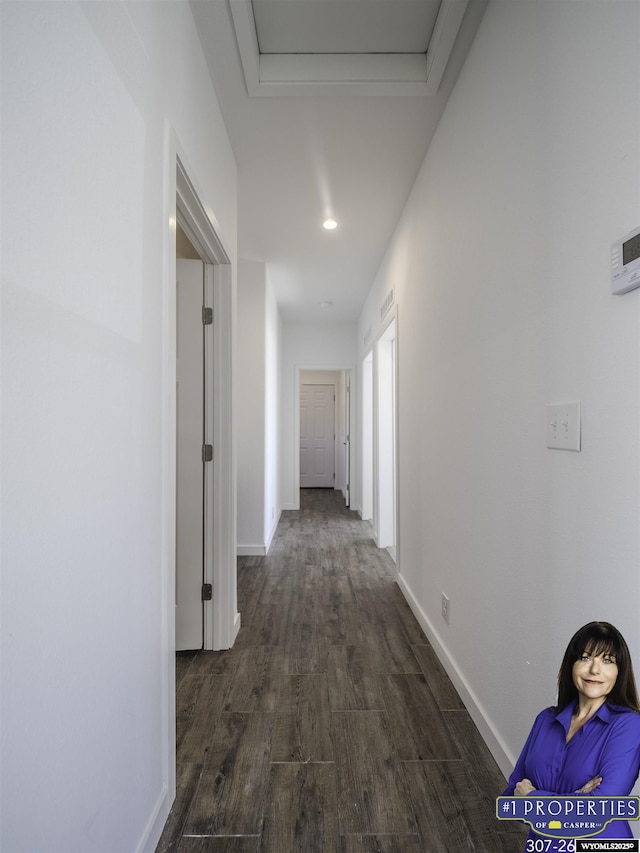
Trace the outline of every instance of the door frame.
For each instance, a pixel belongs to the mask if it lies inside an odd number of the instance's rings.
[[[205,470],[205,525],[204,582],[213,584],[213,599],[204,605],[204,648],[209,650],[230,648],[240,627],[236,604],[236,551],[235,468],[234,443],[232,413],[232,326],[233,312],[231,263],[213,223],[202,205],[180,157],[176,153],[176,210],[175,217],[204,261],[205,269],[205,297],[213,309],[212,333],[205,344],[205,370],[210,378],[205,391],[205,442],[213,444],[213,461]],[[233,503],[227,503],[226,496],[233,497]]]
[[[163,258],[161,330],[159,335],[162,375],[160,394],[161,419],[160,474],[161,483],[160,506],[162,531],[159,550],[160,568],[161,645],[162,711],[164,736],[162,749],[163,789],[156,811],[160,810],[165,797],[172,803],[176,790],[175,672],[175,550],[176,494],[176,226],[178,219],[205,263],[205,292],[211,294],[214,317],[212,341],[207,354],[211,367],[212,382],[206,402],[208,423],[215,439],[212,470],[206,496],[210,530],[205,556],[209,574],[204,581],[213,583],[213,598],[205,608],[205,649],[224,649],[232,647],[240,627],[240,615],[237,611],[236,450],[234,430],[233,351],[235,340],[235,310],[234,271],[217,223],[204,207],[179,138],[169,122],[165,122],[164,182],[163,191]]]
[[[301,372],[308,371],[325,371],[344,372],[350,389],[349,402],[351,434],[352,445],[353,443],[354,425],[356,421],[355,402],[356,398],[355,389],[355,379],[356,373],[355,366],[316,364],[308,365],[304,364],[294,366],[294,399],[293,462],[293,488],[294,504],[291,509],[300,510],[300,394]],[[355,454],[350,452],[348,479],[351,485],[354,481],[354,462]]]
[[[396,306],[385,319],[386,321],[376,337],[373,353],[373,454],[373,524],[374,538],[378,547],[390,547],[394,549],[394,559],[397,573],[400,562],[398,528],[399,510],[399,450],[398,429],[399,421],[398,388],[399,380],[398,357],[398,314]],[[393,350],[392,367],[392,389],[393,399],[390,413],[388,409],[384,412],[390,420],[391,438],[391,459],[386,460],[387,465],[391,464],[392,489],[391,500],[391,526],[393,530],[393,542],[389,545],[387,532],[389,507],[386,498],[384,511],[382,507],[383,498],[381,492],[382,465],[381,461],[382,413],[382,402],[380,398],[380,387],[383,371],[381,365],[382,347],[390,343]],[[384,512],[385,524],[383,525],[381,517]],[[386,488],[385,497],[389,494]]]

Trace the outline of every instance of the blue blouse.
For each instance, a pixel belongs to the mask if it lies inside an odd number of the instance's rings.
[[[524,778],[528,778],[537,790],[532,795],[543,796],[572,795],[593,777],[602,775],[602,783],[592,792],[594,796],[625,796],[630,794],[640,769],[640,714],[630,709],[612,705],[605,702],[591,718],[566,742],[575,705],[571,703],[559,712],[554,708],[547,708],[538,715],[502,796],[513,796],[515,785]],[[631,838],[632,834],[627,820],[611,821],[596,837]],[[529,838],[539,837],[531,830]]]

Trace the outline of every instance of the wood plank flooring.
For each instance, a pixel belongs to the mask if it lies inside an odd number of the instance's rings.
[[[525,834],[519,825],[495,820],[495,798],[504,787],[504,779],[393,579],[391,557],[372,543],[370,527],[344,506],[341,496],[332,490],[304,489],[299,512],[284,512],[268,557],[238,558],[238,602],[243,624],[234,648],[225,652],[180,653],[177,657],[177,796],[156,853],[491,853],[521,853]]]

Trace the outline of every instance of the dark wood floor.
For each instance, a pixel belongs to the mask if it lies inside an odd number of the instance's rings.
[[[519,825],[495,820],[495,798],[505,785],[503,777],[393,579],[391,558],[372,543],[369,526],[344,507],[340,494],[331,490],[302,490],[300,512],[284,512],[268,557],[238,559],[238,604],[243,624],[233,650],[179,654],[177,660],[177,797],[156,853],[390,853],[449,852],[520,853],[525,843]]]

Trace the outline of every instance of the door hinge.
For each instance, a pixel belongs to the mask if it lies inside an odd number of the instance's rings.
[[[202,306],[202,325],[209,325],[213,323],[213,309],[210,307],[206,307]]]
[[[202,444],[202,462],[209,462],[213,460],[213,445],[209,444]]]
[[[208,601],[212,600],[212,584],[204,583],[202,586],[202,601]]]

